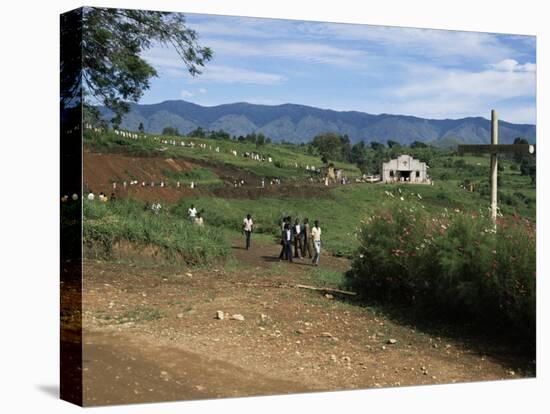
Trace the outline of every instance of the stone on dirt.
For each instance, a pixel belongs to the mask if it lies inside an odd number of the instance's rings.
[[[224,318],[224,312],[222,311],[217,311],[216,314],[216,319],[223,320]]]
[[[232,321],[233,320],[244,321],[244,319],[245,319],[243,315],[239,314],[235,314],[231,316]]]
[[[397,342],[397,340],[392,338],[391,338],[387,340],[387,343],[390,344],[396,344]]]

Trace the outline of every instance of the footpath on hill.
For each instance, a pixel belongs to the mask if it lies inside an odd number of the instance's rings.
[[[84,262],[83,310],[84,382],[84,404],[93,405],[275,394],[506,379],[528,376],[507,351],[496,346],[448,339],[396,323],[372,309],[351,304],[331,294],[293,287],[297,284],[318,285],[318,275],[344,272],[350,266],[347,259],[323,255],[320,268],[314,268],[308,259],[298,259],[293,263],[279,262],[280,245],[254,241],[250,250],[243,249],[243,239],[233,241],[235,261],[225,265],[186,269],[149,262],[129,264],[88,260]]]

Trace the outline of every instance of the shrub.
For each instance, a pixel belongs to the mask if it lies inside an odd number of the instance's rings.
[[[85,200],[83,207],[83,241],[86,248],[85,255],[94,253],[105,258],[111,258],[113,245],[120,241],[127,241],[138,246],[154,246],[162,250],[166,259],[182,259],[189,264],[201,264],[211,262],[219,258],[223,258],[229,255],[229,247],[222,234],[215,229],[208,226],[200,227],[194,225],[188,221],[172,215],[164,210],[157,215],[144,208],[142,203],[129,200],[122,200],[106,203]]]
[[[514,217],[499,223],[498,232],[494,231],[490,220],[485,217],[460,213],[446,213],[436,216],[430,215],[421,209],[413,208],[395,208],[388,212],[378,213],[364,222],[359,232],[360,247],[349,271],[346,275],[347,283],[360,292],[363,297],[435,312],[444,317],[452,318],[458,316],[490,325],[511,328],[511,332],[526,336],[533,344],[535,337],[535,287],[536,283],[535,230],[530,222]]]

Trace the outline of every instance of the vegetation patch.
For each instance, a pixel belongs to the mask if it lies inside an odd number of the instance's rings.
[[[406,305],[418,310],[429,311],[443,317],[473,321],[483,325],[507,330],[514,337],[520,337],[527,343],[534,344],[535,334],[536,309],[535,305],[536,285],[535,228],[530,221],[516,217],[500,220],[496,233],[489,218],[479,214],[466,214],[460,211],[429,214],[417,206],[384,210],[368,218],[362,225],[359,232],[360,245],[350,271],[346,275],[349,284],[366,299],[399,305]]]
[[[131,200],[119,200],[107,203],[85,200],[83,207],[83,240],[85,247],[84,253],[85,257],[99,257],[107,259],[112,258],[113,246],[120,241],[126,241],[141,246],[154,246],[161,250],[166,258],[173,261],[181,259],[187,263],[197,265],[210,263],[218,259],[225,259],[230,253],[229,245],[221,233],[209,226],[201,227],[194,225],[186,219],[175,217],[165,210],[156,215],[143,203]]]

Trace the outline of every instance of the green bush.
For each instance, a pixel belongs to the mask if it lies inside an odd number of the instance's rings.
[[[230,252],[229,246],[221,233],[216,229],[209,226],[199,227],[166,211],[161,211],[158,215],[145,208],[143,203],[130,200],[119,200],[115,202],[103,203],[97,200],[91,201],[85,200],[83,207],[83,241],[88,250],[84,253],[95,251],[104,258],[111,258],[113,244],[124,240],[139,246],[153,246],[159,248],[167,259],[182,259],[189,264],[202,264],[211,262],[219,258],[227,257]]]
[[[497,232],[493,231],[492,222],[486,217],[457,212],[432,215],[417,207],[397,208],[374,215],[364,222],[359,232],[360,247],[349,271],[346,275],[347,283],[360,292],[364,298],[388,302],[393,304],[411,306],[420,310],[436,312],[443,317],[460,317],[487,324],[511,329],[513,333],[529,338],[534,344],[535,332],[535,288],[536,282],[535,229],[529,221],[513,217],[499,224]]]

